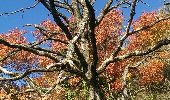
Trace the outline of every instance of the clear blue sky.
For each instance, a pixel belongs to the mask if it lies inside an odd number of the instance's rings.
[[[25,24],[37,24],[44,20],[48,19],[52,19],[49,15],[48,17],[49,12],[40,4],[33,9],[27,10],[23,13],[24,12],[17,13],[9,16],[5,15],[4,16],[0,16],[0,33],[7,32],[9,30],[13,29],[17,27],[21,29],[32,30],[31,28],[23,28],[22,26]],[[11,12],[17,10],[21,8],[24,8],[33,5],[35,2],[35,0],[1,0],[0,3],[0,14],[6,12]],[[141,4],[140,7],[137,7],[136,12],[137,13],[136,17],[140,15],[138,14],[144,11],[147,12],[147,11],[151,11],[156,10],[162,6],[162,1],[164,0],[143,0],[146,2],[151,6],[149,7],[146,5],[139,3]],[[97,14],[100,10],[100,9],[105,2],[107,0],[99,0],[95,5],[96,10]],[[128,12],[128,10],[125,10],[125,14],[129,13]]]

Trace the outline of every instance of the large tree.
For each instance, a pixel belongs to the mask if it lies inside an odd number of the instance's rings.
[[[34,7],[39,3],[43,5],[50,13],[55,21],[46,20],[39,24],[26,24],[25,27],[34,27],[35,31],[31,33],[34,37],[35,41],[31,42],[25,37],[26,31],[15,29],[4,34],[0,34],[0,57],[1,65],[0,70],[1,74],[0,81],[3,82],[2,86],[2,92],[3,98],[20,99],[24,99],[28,98],[35,99],[41,98],[46,99],[79,99],[100,100],[121,98],[122,99],[129,99],[137,95],[140,91],[141,87],[149,87],[164,83],[169,74],[164,72],[165,67],[170,65],[167,63],[169,60],[169,50],[167,45],[170,44],[169,33],[170,26],[169,14],[156,11],[155,12],[143,13],[139,18],[135,19],[134,18],[136,11],[136,7],[142,3],[145,4],[142,0],[108,0],[99,14],[96,14],[94,7],[96,0],[38,0],[34,6],[25,9],[30,9]],[[129,9],[129,17],[123,15],[124,9],[121,8]],[[1,14],[1,16],[7,14],[9,15],[25,10],[21,9],[13,12]],[[19,86],[16,85],[16,80],[21,81]]]

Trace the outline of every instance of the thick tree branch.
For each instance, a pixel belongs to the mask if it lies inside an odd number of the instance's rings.
[[[31,48],[31,46],[27,46],[23,45],[15,44],[10,43],[2,39],[0,39],[0,44],[2,44],[11,48],[17,48],[21,50],[27,51],[40,56],[44,56],[49,58],[53,60],[58,62],[57,58],[51,54],[46,52],[36,50],[36,49]]]
[[[0,77],[0,81],[13,81],[21,79],[32,73],[43,72],[50,72],[59,71],[56,69],[30,69],[26,70],[22,75],[21,73],[19,76],[8,78]],[[15,75],[19,73],[14,73],[14,75]]]
[[[96,21],[95,17],[95,13],[93,7],[90,2],[86,0],[86,5],[88,10],[89,16],[89,20],[88,18],[89,22],[89,29],[90,27],[89,34],[89,39],[91,42],[92,48],[93,62],[93,67],[96,67],[98,60],[97,48],[96,44],[96,40],[94,30],[95,32],[94,28],[95,30],[95,19]]]
[[[73,14],[75,19],[76,19],[76,22],[79,22],[81,19],[81,15],[79,5],[78,0],[72,0],[72,6],[74,10]]]
[[[45,0],[41,0],[40,2],[50,11],[53,16],[54,20],[56,23],[62,30],[66,35],[66,36],[70,41],[72,38],[71,32],[70,34],[68,27],[67,29],[67,27],[62,21],[60,18],[60,14],[58,12],[55,7],[54,0],[50,0],[49,3]]]
[[[99,74],[103,72],[107,66],[111,63],[122,60],[133,57],[138,56],[143,56],[151,53],[165,45],[166,45],[170,44],[170,39],[166,39],[159,41],[157,44],[145,51],[136,51],[126,54],[122,56],[112,57],[112,56],[104,61],[101,66],[97,69],[97,73]]]
[[[51,50],[44,49],[39,47],[34,47],[38,45],[39,45],[45,41],[49,40],[49,38],[52,38],[51,37],[47,38],[37,42],[34,42],[27,45],[31,47],[29,48],[34,48],[34,49],[46,52],[50,53],[57,54],[57,56],[63,56],[60,52],[56,52]],[[13,50],[8,53],[7,54],[7,55],[0,59],[0,62],[2,62],[9,58],[10,57],[16,55],[14,54],[18,54],[16,53],[22,50],[20,49],[16,48],[18,49]]]
[[[46,67],[48,68],[46,69],[28,69],[23,73],[21,74],[13,72],[14,73],[10,72],[10,75],[12,75],[15,77],[8,78],[0,77],[0,81],[8,81],[8,80],[12,81],[21,79],[32,73],[43,72],[51,72],[65,70],[63,71],[68,72],[74,74],[75,74],[81,77],[85,80],[87,80],[86,75],[85,77],[84,73],[79,70],[74,67],[76,66],[71,66],[70,61],[71,60],[66,59],[64,60],[60,63],[56,63]]]
[[[165,45],[166,45],[170,44],[170,39],[165,39],[160,41],[157,43],[157,44],[145,51],[137,51],[121,56],[115,57],[115,60],[120,60],[130,58],[134,56],[143,56],[151,53]]]

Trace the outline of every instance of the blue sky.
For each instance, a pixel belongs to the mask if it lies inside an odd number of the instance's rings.
[[[34,24],[38,23],[37,24],[44,20],[49,19],[47,18],[51,18],[48,16],[49,12],[40,4],[39,4],[34,8],[29,10],[25,10],[24,14],[23,12],[22,12],[7,16],[7,15],[0,16],[0,33],[5,32],[6,32],[11,29],[18,27],[19,28],[23,28],[22,26],[26,24]],[[10,12],[23,8],[31,6],[35,3],[35,0],[2,0],[0,1],[4,3],[0,3],[0,14],[6,12]]]
[[[9,32],[7,31],[15,28],[18,27],[20,29],[25,29],[30,31],[33,29],[31,28],[23,28],[22,26],[26,24],[37,24],[44,20],[49,19],[53,19],[49,16],[49,12],[40,4],[39,4],[34,8],[29,10],[25,10],[24,14],[23,12],[18,13],[8,16],[6,15],[0,16],[0,33]],[[19,9],[22,8],[28,7],[34,4],[35,2],[35,0],[1,0],[0,7],[0,14],[6,12],[11,12]],[[139,13],[144,12],[151,11],[159,9],[162,5],[162,0],[143,0],[146,2],[150,5],[150,7],[146,5],[139,3],[141,4],[138,8],[137,6],[136,13],[137,13],[135,18],[136,18],[141,14]],[[99,9],[103,7],[101,6],[107,1],[105,0],[98,0],[100,1],[96,2],[95,7],[97,9],[95,9],[97,13],[101,10]],[[125,15],[128,16],[128,10],[125,10]]]

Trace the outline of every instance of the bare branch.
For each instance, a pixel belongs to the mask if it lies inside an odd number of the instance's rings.
[[[0,77],[0,81],[9,81],[7,80],[13,81],[21,79],[32,73],[39,72],[52,72],[60,70],[58,69],[27,69],[24,73],[19,75],[15,77],[8,78]],[[15,75],[19,73],[14,73],[14,75]]]
[[[113,2],[113,0],[108,0],[108,1],[105,6],[102,10],[98,17],[97,18],[96,26],[101,22],[106,14],[112,10],[119,7],[120,6],[124,4],[128,4],[128,1],[126,0],[122,0],[115,5],[113,6],[111,6]]]
[[[12,93],[15,95],[25,94],[26,93],[35,92],[35,90],[33,89],[27,89],[21,92]]]
[[[113,3],[113,0],[108,0],[108,1],[105,5],[105,6],[102,10],[100,14],[97,19],[97,23],[100,23],[101,21],[108,12],[109,8],[110,8],[112,3]]]
[[[43,41],[47,40],[51,40],[62,43],[67,44],[69,43],[67,41],[63,41],[59,39],[54,38],[52,37],[58,34],[62,34],[58,32],[52,32],[44,27],[40,25],[34,24],[27,24],[23,26],[31,26],[39,30],[40,30],[40,31],[42,34],[43,35],[48,38]],[[50,36],[44,33],[44,30],[46,32],[50,32],[51,35]]]
[[[13,75],[13,72],[9,71],[6,69],[0,66],[0,74],[1,72],[9,75]]]
[[[120,60],[129,58],[135,56],[143,56],[153,52],[158,49],[165,45],[166,45],[170,44],[170,39],[166,39],[159,41],[157,44],[145,51],[136,51],[125,55],[116,57],[115,60]]]
[[[157,44],[145,51],[136,51],[126,54],[122,56],[118,56],[114,58],[115,57],[110,56],[110,58],[106,59],[102,64],[97,70],[98,75],[99,74],[102,73],[109,64],[114,62],[122,60],[133,57],[138,56],[143,56],[151,53],[165,45],[166,45],[170,44],[170,39],[165,39],[160,41],[157,43]]]
[[[61,71],[60,74],[59,74],[57,79],[53,86],[45,93],[46,94],[44,95],[49,94],[57,87],[59,83],[63,81],[64,80],[62,80],[65,72],[63,71]]]
[[[56,7],[64,8],[65,9],[69,11],[70,12],[72,12],[73,9],[71,7],[68,3],[62,2],[58,0],[55,0],[54,3]]]
[[[137,0],[133,0],[133,2],[131,6],[130,16],[127,27],[126,26],[126,31],[124,35],[120,40],[120,42],[117,48],[111,55],[112,56],[116,56],[121,49],[121,47],[122,47],[124,42],[129,35],[129,33],[131,26],[135,13],[135,9]]]
[[[97,0],[90,0],[91,5],[93,5],[96,1]]]
[[[0,39],[0,44],[2,44],[11,48],[17,48],[21,50],[27,51],[40,56],[44,56],[49,58],[53,60],[58,62],[57,58],[51,54],[46,52],[36,50],[36,49],[31,48],[31,46],[25,45],[13,44],[6,41],[2,39]]]
[[[33,48],[37,50],[46,52],[56,54],[59,56],[63,56],[60,52],[56,52],[51,50],[44,49],[39,47],[33,47],[36,46],[44,42],[45,41],[50,39],[51,37],[47,38],[37,42],[34,42],[27,45],[31,47],[29,48]],[[2,62],[9,58],[10,57],[16,55],[14,54],[18,54],[16,53],[22,50],[20,49],[16,49],[8,53],[7,54],[6,56],[0,59],[0,62]],[[54,40],[55,42],[56,40],[57,39]],[[54,39],[51,39],[52,40]]]
[[[41,97],[41,92],[38,86],[32,79],[27,76],[25,77],[27,81],[31,88],[33,88],[36,93]]]
[[[157,23],[170,19],[170,16],[167,16],[169,17],[159,19],[156,21],[148,25],[144,26],[141,28],[137,30],[134,30],[128,34],[131,35],[139,32],[150,28],[157,24]]]
[[[72,11],[74,11],[73,14],[74,16],[75,14],[74,18],[75,16],[77,23],[80,19],[81,21],[81,15],[79,5],[78,0],[72,0],[72,6],[74,10]]]
[[[50,0],[49,2],[51,3],[46,2],[48,1],[43,0],[39,1],[50,11],[53,16],[54,20],[56,23],[62,30],[66,35],[66,36],[70,41],[72,38],[72,36],[68,28],[62,21],[60,18],[60,14],[58,12],[55,7],[54,0]]]
[[[9,16],[10,15],[20,12],[25,12],[23,11],[28,10],[36,7],[39,3],[39,1],[35,3],[35,4],[31,6],[26,8],[22,8],[13,12],[8,13],[4,13],[0,14],[0,16],[7,15]]]
[[[107,66],[106,61],[107,63],[111,58],[112,60],[114,56],[116,56],[121,49],[122,46],[124,42],[129,35],[130,28],[133,20],[133,18],[135,14],[135,9],[137,0],[133,0],[132,6],[131,7],[130,16],[126,30],[126,32],[124,36],[120,39],[120,42],[116,50],[111,54],[109,58],[104,61],[101,66],[102,66],[106,64]],[[104,69],[102,68],[100,69],[104,70],[105,68]],[[99,72],[100,72],[100,71],[99,70]],[[106,67],[106,66],[105,66],[105,67]]]

